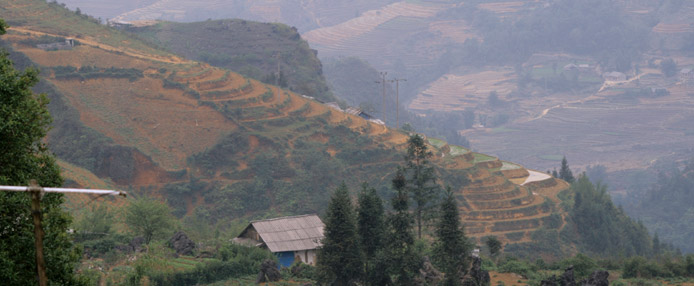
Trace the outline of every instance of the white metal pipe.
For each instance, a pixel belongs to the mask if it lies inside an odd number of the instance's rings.
[[[64,188],[53,188],[47,187],[42,189],[43,191],[49,193],[53,192],[60,193],[80,193],[89,194],[121,196],[126,196],[126,192],[113,190],[88,189]],[[0,186],[0,191],[6,191],[25,192],[29,191],[29,186]]]

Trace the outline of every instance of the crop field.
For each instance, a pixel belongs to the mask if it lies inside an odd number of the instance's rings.
[[[422,92],[410,103],[409,108],[415,110],[453,111],[458,110],[463,110],[467,108],[473,108],[481,104],[485,104],[490,93],[494,91],[502,98],[509,94],[515,87],[514,77],[512,69],[505,68],[497,71],[484,71],[477,73],[462,75],[448,74],[443,76],[431,84],[427,89]]]
[[[500,2],[486,3],[478,4],[478,8],[501,14],[502,13],[514,13],[519,11],[524,4],[525,6],[525,2],[521,1],[516,1],[514,2]]]
[[[474,33],[465,20],[451,20],[447,21],[443,21],[431,22],[429,25],[429,31],[434,33],[439,34],[444,38],[450,39],[456,42],[460,43],[464,43],[466,40],[475,38],[479,39],[480,37]]]
[[[429,6],[421,6],[416,4],[404,2],[397,2],[377,10],[373,10],[362,13],[360,16],[334,26],[322,28],[310,31],[301,36],[311,44],[318,44],[329,48],[340,43],[368,32],[385,23],[399,16],[409,17],[426,18],[435,15],[441,8]]]

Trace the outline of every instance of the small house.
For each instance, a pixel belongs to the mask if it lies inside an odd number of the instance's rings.
[[[577,70],[580,68],[577,65],[573,64],[568,64],[563,67],[564,72],[565,71],[572,71]]]
[[[614,71],[612,72],[608,72],[603,74],[603,78],[607,81],[626,81],[626,75],[623,73]]]
[[[364,113],[361,109],[353,107],[348,107],[344,112],[348,114],[355,115],[367,120],[369,120],[373,119],[373,117],[365,112]]]
[[[318,216],[314,214],[309,215],[293,216],[276,218],[264,220],[252,221],[233,241],[238,244],[261,247],[269,250],[278,257],[280,266],[283,267],[290,267],[296,260],[311,265],[315,265],[317,249],[321,247],[322,244],[324,225]]]
[[[75,40],[71,38],[66,38],[64,42],[57,42],[45,44],[41,44],[35,45],[38,47],[37,48],[48,51],[57,50],[68,50],[72,49],[75,45]]]
[[[685,81],[690,80],[694,80],[694,69],[689,68],[685,68],[681,70],[679,74],[681,80]]]

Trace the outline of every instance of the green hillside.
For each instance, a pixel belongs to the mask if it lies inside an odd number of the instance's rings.
[[[354,191],[364,182],[374,186],[383,197],[390,198],[392,174],[402,165],[409,134],[327,106],[311,98],[242,75],[230,70],[184,59],[115,30],[96,24],[88,17],[68,11],[58,5],[36,0],[18,2],[1,0],[0,18],[6,18],[13,25],[2,39],[14,58],[24,66],[34,65],[42,69],[42,81],[36,90],[49,94],[55,125],[47,141],[60,159],[72,184],[87,187],[110,184],[129,191],[134,198],[149,196],[165,200],[184,226],[202,235],[228,230],[251,219],[287,215],[323,212],[331,191],[343,181]],[[512,250],[515,244],[520,251],[532,251],[555,257],[575,253],[572,241],[557,249],[542,248],[541,235],[556,242],[570,218],[569,208],[562,205],[561,193],[570,189],[566,182],[441,140],[428,137],[427,144],[434,155],[431,160],[442,185],[450,185],[459,203],[461,215],[469,236],[480,242],[484,236],[495,235]],[[39,49],[35,43],[49,39],[60,42],[73,37],[80,44],[66,49]],[[286,26],[266,25],[268,32]],[[73,211],[78,215],[82,210],[77,203]],[[225,25],[221,20],[212,25]]]
[[[217,20],[191,23],[160,22],[151,26],[126,29],[142,38],[155,43],[169,51],[193,60],[206,62],[214,66],[236,71],[246,76],[271,84],[278,84],[300,94],[309,95],[327,102],[335,100],[328,89],[321,71],[321,64],[315,53],[301,37],[295,28],[279,23],[263,23],[241,20]],[[280,77],[276,78],[279,67]]]

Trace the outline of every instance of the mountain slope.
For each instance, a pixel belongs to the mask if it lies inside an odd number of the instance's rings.
[[[141,37],[157,43],[174,53],[193,60],[206,62],[218,67],[238,71],[246,76],[272,84],[276,83],[298,93],[308,95],[327,102],[336,101],[329,91],[321,72],[321,64],[315,53],[300,36],[295,28],[276,23],[263,23],[241,20],[218,20],[190,23],[160,22],[154,25],[129,28],[128,31],[136,33]],[[279,79],[277,78],[278,68],[280,73]]]
[[[343,180],[354,189],[364,181],[374,186],[384,195],[388,195],[391,176],[402,162],[407,134],[331,108],[312,99],[210,65],[184,60],[115,31],[92,23],[86,17],[67,12],[57,5],[37,0],[16,2],[3,0],[0,15],[14,25],[3,39],[18,57],[41,68],[43,81],[37,89],[50,94],[56,124],[48,140],[64,163],[64,173],[76,186],[95,187],[110,184],[128,190],[135,196],[147,195],[165,198],[179,217],[192,216],[211,223],[253,217],[322,211],[333,188]],[[432,160],[444,184],[449,185],[456,191],[469,235],[478,238],[492,234],[509,243],[528,242],[537,229],[557,229],[563,226],[565,214],[559,206],[558,192],[569,188],[565,182],[527,170],[519,166],[429,137],[428,141],[436,156]],[[43,50],[35,44],[42,41],[63,41],[62,37],[75,38],[80,44],[65,50]],[[54,27],[60,23],[78,28]]]

